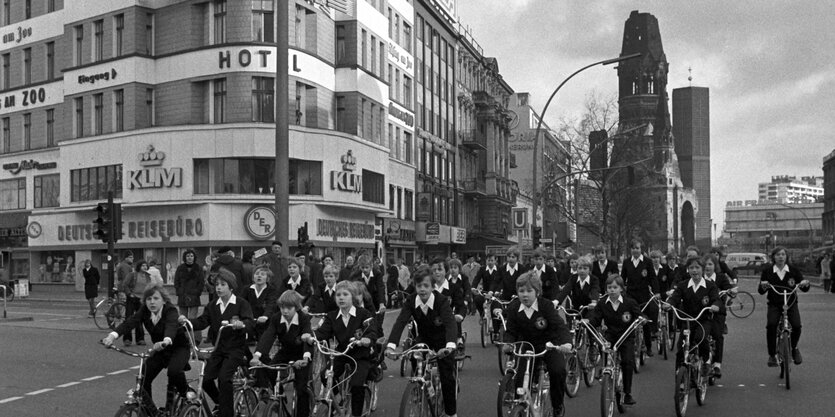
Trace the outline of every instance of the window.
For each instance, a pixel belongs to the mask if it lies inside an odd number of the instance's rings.
[[[413,191],[407,189],[404,192],[404,220],[413,220]]]
[[[396,208],[395,204],[396,192],[396,187],[390,183],[389,188],[389,210],[394,212]]]
[[[380,41],[379,46],[379,52],[380,50],[379,59],[380,71],[381,73],[379,74],[380,78],[385,78],[385,75],[384,70],[385,72],[386,58],[387,55],[386,50],[387,50],[385,42]]]
[[[370,70],[372,74],[376,73],[377,53],[377,41],[375,36],[371,35],[370,39],[371,43],[370,55],[371,59],[371,65]]]
[[[34,208],[53,207],[59,207],[60,185],[60,178],[59,174],[53,174],[49,175],[34,176]]]
[[[394,93],[395,87],[393,83],[392,77],[394,73],[393,69],[391,64],[388,65],[387,79],[389,86],[389,97],[390,99],[394,99]]]
[[[146,104],[145,104],[147,116],[147,126],[154,126],[154,90],[151,88],[147,88],[146,91]]]
[[[10,77],[10,55],[11,54],[7,53],[2,55],[3,74],[2,75],[3,79],[3,83],[2,88],[7,89],[11,88]]]
[[[346,47],[345,26],[341,24],[336,26],[336,58],[338,64],[346,57]]]
[[[3,25],[9,25],[11,20],[10,17],[11,14],[10,9],[10,1],[12,0],[3,0]]]
[[[47,0],[47,13],[52,12],[56,11],[55,0]]]
[[[393,37],[394,42],[399,44],[399,40],[400,36],[399,37],[400,25],[400,16],[396,14],[395,13],[394,20],[394,30],[393,28],[394,35],[394,39]]]
[[[296,5],[294,25],[294,45],[300,49],[304,49],[305,45],[306,32],[305,29],[305,23],[306,9],[302,6]]]
[[[400,70],[395,68],[394,84],[393,84],[395,92],[394,93],[395,100],[399,102],[400,100]]]
[[[214,96],[213,105],[213,123],[223,123],[224,121],[226,97],[226,78],[222,79],[217,79],[213,81],[213,98]]]
[[[361,138],[365,138],[365,115],[366,99],[362,97],[361,101],[360,112],[360,116],[358,122],[358,134]]]
[[[103,93],[93,95],[94,101],[94,135],[99,135],[103,133]]]
[[[115,131],[119,132],[124,130],[124,89],[119,89],[114,91],[115,115]]]
[[[23,115],[23,150],[28,150],[32,149],[31,146],[31,113],[27,113]]]
[[[292,159],[290,160],[289,181],[290,179],[289,192],[292,195],[322,195],[322,163],[319,161],[312,161]]]
[[[46,79],[50,81],[54,80],[55,72],[55,42],[46,42],[46,63],[47,61],[46,70]]]
[[[214,159],[194,159],[194,189],[196,194],[259,194],[270,195],[274,193],[274,158],[218,158]],[[291,159],[289,163],[289,193],[296,195],[322,195],[322,163],[318,161],[310,161]]]
[[[75,202],[107,199],[109,191],[113,191],[113,198],[122,198],[122,164],[78,169],[71,170],[71,201]]]
[[[25,178],[5,180],[0,181],[0,210],[7,210],[26,209],[26,182]]]
[[[275,42],[274,29],[274,23],[273,0],[252,0],[252,19],[253,41],[264,42]]]
[[[32,56],[31,52],[32,52],[31,48],[25,48],[23,52],[24,52],[23,66],[23,71],[24,85],[29,85],[32,81]]]
[[[2,119],[3,135],[2,139],[3,141],[3,153],[7,153],[11,152],[11,145],[10,122],[10,118],[7,117]]]
[[[101,61],[103,58],[103,39],[104,33],[103,20],[98,20],[94,22],[94,61]]]
[[[412,105],[412,79],[404,74],[403,81],[403,95],[402,102],[407,109],[411,110],[413,106]]]
[[[403,37],[401,46],[403,46],[406,51],[410,53],[412,52],[411,44],[412,42],[412,29],[408,24],[404,23],[403,26]]]
[[[146,16],[147,21],[145,29],[145,39],[146,55],[153,55],[154,51],[154,14],[148,13]]]
[[[375,117],[376,109],[376,105],[372,102],[370,105],[370,127],[371,131],[370,132],[371,134],[369,140],[370,138],[373,142],[377,140],[377,135]]]
[[[405,151],[404,158],[405,162],[409,163],[413,163],[412,157],[413,147],[412,137],[412,133],[408,132],[409,131],[404,131],[404,145]]]
[[[74,99],[75,113],[75,128],[76,137],[84,137],[84,118],[83,97],[79,97]]]
[[[74,27],[75,35],[75,60],[74,64],[77,66],[83,64],[83,46],[84,30],[83,25],[78,25]]]
[[[24,7],[24,11],[25,11],[24,15],[24,19],[30,19],[32,16],[32,9],[31,0],[25,0]]]
[[[362,187],[363,201],[379,204],[385,204],[385,179],[384,175],[371,171],[363,169],[362,172]]]
[[[114,17],[115,35],[114,55],[118,57],[123,55],[123,51],[124,29],[124,14],[119,14]]]
[[[402,160],[401,157],[401,130],[398,126],[395,129],[394,149],[395,153],[395,158],[398,160]]]
[[[252,121],[259,122],[274,122],[274,78],[270,77],[252,77]]]
[[[226,0],[215,0],[214,5],[214,44],[221,44],[226,42]]]
[[[347,132],[346,115],[346,111],[345,102],[346,100],[344,96],[336,96],[336,131]]]
[[[302,125],[303,118],[304,114],[305,105],[304,101],[305,97],[305,87],[303,83],[296,82],[296,86],[294,106],[294,116],[295,124]]]
[[[393,15],[392,10],[390,7],[387,9],[388,27],[388,34],[389,38],[393,38],[393,21],[392,19]]]
[[[386,114],[385,107],[380,106],[379,110],[379,115],[377,121],[377,133],[375,137],[377,143],[383,145],[382,139],[385,125],[384,121],[386,120]]]
[[[367,31],[363,29],[361,32],[361,66],[364,68],[368,67],[367,66]]]
[[[54,109],[48,109],[46,112],[46,135],[47,147],[55,147],[54,126],[55,122],[54,115]]]

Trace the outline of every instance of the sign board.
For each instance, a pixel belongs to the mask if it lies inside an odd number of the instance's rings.
[[[438,244],[440,240],[440,223],[435,222],[431,222],[426,224],[426,244]]]
[[[466,244],[467,230],[463,228],[454,227],[450,227],[450,239],[451,243],[456,244]]]
[[[515,229],[528,229],[528,210],[525,208],[512,208],[513,228]]]
[[[269,239],[274,235],[277,223],[275,213],[271,207],[263,206],[256,206],[249,209],[244,216],[244,226],[247,233],[256,240],[265,240]]]

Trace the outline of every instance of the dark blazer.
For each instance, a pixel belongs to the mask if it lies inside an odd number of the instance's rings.
[[[715,283],[704,280],[706,287],[699,287],[696,291],[688,287],[689,279],[679,282],[675,287],[674,292],[668,300],[669,304],[680,309],[692,317],[696,317],[703,308],[713,305],[720,306],[721,301],[718,295],[719,291]],[[711,314],[706,313],[702,315],[699,321],[706,321],[712,318]]]
[[[482,287],[482,291],[490,291],[493,286],[494,282],[500,281],[499,265],[497,265],[492,273],[488,271],[487,266],[480,268],[475,277],[472,281],[471,284],[473,288],[477,288],[480,284]]]
[[[236,317],[245,324],[245,328],[237,330],[233,329],[224,329],[218,343],[215,347],[213,354],[224,354],[234,350],[242,352],[246,347],[246,338],[247,332],[252,330],[254,324],[252,312],[250,305],[244,298],[236,296],[235,304],[230,303],[222,314],[218,304],[220,298],[211,302],[203,308],[203,313],[192,322],[195,331],[201,330],[208,327],[211,335],[216,335],[223,321],[230,321]]]
[[[599,263],[596,259],[592,265],[591,274],[597,277],[600,283],[604,284],[608,278],[609,274],[619,274],[619,270],[615,261],[608,259],[602,271]]]
[[[372,275],[367,283],[360,268],[352,275],[351,280],[357,282],[359,282],[365,285],[368,291],[371,296],[373,305],[367,306],[371,312],[376,312],[380,304],[385,304],[385,288],[383,279],[383,275],[378,269],[374,268],[372,271]]]
[[[277,307],[278,291],[267,284],[262,291],[260,297],[256,294],[256,290],[251,286],[247,288],[242,298],[246,300],[250,305],[254,319],[263,316],[270,317],[277,312],[278,308]]]
[[[713,277],[713,281],[716,285],[719,291],[723,291],[728,290],[734,286],[729,277],[722,273],[715,273]],[[722,315],[726,315],[727,311],[726,306],[724,300],[726,300],[727,296],[719,297],[724,301],[720,303],[720,311],[716,314]]]
[[[290,283],[290,277],[288,274],[281,282],[281,283],[278,287],[277,292],[279,296],[288,290],[294,290],[300,294],[303,298],[303,303],[307,301],[313,292],[311,281],[303,275],[300,275],[300,282],[298,286],[294,289]]]
[[[674,279],[673,275],[674,271],[666,265],[660,265],[660,269],[656,272],[653,266],[653,272],[656,278],[658,285],[658,289],[659,293],[664,294],[670,289],[672,288]]]
[[[466,307],[463,280],[459,278],[455,284],[450,279],[446,280],[448,288],[444,289],[443,288],[439,289],[436,283],[434,292],[437,292],[448,298],[449,298],[451,306],[453,310],[453,314],[466,315]]]
[[[640,307],[636,301],[630,297],[622,295],[623,300],[615,311],[613,304],[609,302],[609,298],[607,297],[599,302],[589,317],[589,322],[596,327],[600,327],[601,323],[605,323],[606,327],[605,336],[607,340],[613,343],[621,336],[632,323],[636,319],[641,315],[641,311]]]
[[[792,290],[804,279],[800,270],[790,265],[788,267],[789,269],[782,280],[779,277],[773,270],[773,264],[766,264],[761,273],[761,282],[767,282],[776,287],[782,291],[788,291]],[[776,293],[770,289],[764,289],[758,286],[758,290],[759,294],[767,294],[768,305],[782,307],[785,303],[782,295]],[[797,301],[797,294],[792,294],[788,299],[788,305],[796,305]],[[810,287],[799,289],[804,292],[808,292]]]
[[[558,285],[557,292],[558,292],[560,288],[565,286],[574,274],[575,275],[577,273],[572,273],[569,266],[566,266],[560,270],[556,272],[556,280]]]
[[[319,313],[324,313],[337,310],[338,308],[335,299],[335,289],[329,294],[327,291],[327,284],[321,284],[319,287],[317,292],[307,300],[305,304],[312,312]]]
[[[540,277],[542,285],[542,296],[550,300],[555,300],[560,290],[560,286],[565,284],[560,284],[557,271],[553,268],[543,264],[544,272],[540,273]],[[532,270],[536,270],[535,265]]]
[[[652,294],[659,294],[659,289],[652,265],[652,261],[645,257],[639,263],[637,267],[633,266],[632,256],[624,260],[621,271],[621,275],[627,288],[626,294],[633,298],[640,303],[644,303],[648,301]]]
[[[84,284],[85,287],[89,286],[92,287],[98,287],[100,282],[100,274],[98,269],[91,265],[90,269],[82,269],[83,278],[85,279]]]
[[[144,326],[150,336],[153,343],[160,342],[167,336],[172,340],[172,346],[179,347],[183,346],[188,347],[189,343],[183,327],[179,326],[178,321],[179,314],[177,308],[170,304],[165,304],[162,309],[161,318],[155,325],[152,320],[152,314],[143,302],[140,309],[116,328],[115,332],[120,336],[124,335],[138,326]]]
[[[500,279],[498,281],[494,281],[491,290],[495,292],[500,290],[502,293],[500,298],[505,301],[510,300],[513,295],[516,295],[516,279],[520,277],[526,270],[524,266],[521,263],[517,263],[515,273],[512,274],[507,271],[507,263],[499,267],[499,274]]]
[[[340,269],[339,275],[338,278],[338,282],[352,279],[351,278],[355,272],[355,264],[350,267],[346,266]]]
[[[552,302],[542,297],[537,298],[538,310],[529,319],[523,311],[519,311],[521,303],[519,298],[510,303],[506,311],[506,317],[507,329],[504,336],[504,342],[528,341],[533,344],[535,351],[539,352],[545,349],[545,345],[549,341],[555,345],[559,345],[571,342],[570,332],[566,324],[558,314]]]
[[[574,275],[559,293],[555,299],[561,303],[569,296],[575,309],[589,304],[593,301],[597,301],[600,296],[600,285],[597,277],[593,275],[588,275],[589,284],[581,286],[578,275]]]
[[[285,363],[291,361],[301,360],[305,352],[312,353],[312,345],[302,342],[301,335],[305,334],[312,334],[310,316],[302,312],[297,312],[298,318],[298,325],[290,324],[289,328],[281,322],[282,316],[280,312],[273,315],[270,319],[269,324],[258,342],[256,351],[260,352],[263,358],[267,358],[273,345],[277,342],[279,345],[279,349],[272,363]]]
[[[378,332],[378,325],[373,322],[364,330],[363,323],[366,319],[373,318],[373,314],[369,311],[360,307],[356,307],[356,315],[350,317],[347,328],[340,316],[340,310],[329,312],[326,316],[319,328],[314,331],[318,340],[328,340],[332,337],[336,337],[337,345],[336,349],[342,352],[346,349],[352,338],[368,337],[373,343],[380,336]],[[366,347],[356,346],[349,352],[350,356],[356,359],[367,359],[370,355],[370,348]]]
[[[454,318],[449,298],[436,291],[433,291],[434,299],[432,308],[428,309],[425,315],[421,308],[415,307],[418,294],[411,295],[406,299],[394,324],[387,342],[398,346],[403,329],[413,317],[417,325],[417,341],[425,343],[432,349],[437,351],[444,348],[449,343],[455,343],[457,338],[457,325]]]

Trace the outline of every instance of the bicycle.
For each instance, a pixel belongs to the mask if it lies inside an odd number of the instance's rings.
[[[753,314],[756,306],[756,302],[754,296],[749,292],[740,290],[734,295],[730,295],[725,301],[726,309],[733,315],[738,318],[746,318]]]
[[[285,385],[294,383],[293,361],[285,364],[262,365],[252,366],[249,367],[250,372],[259,369],[263,369],[277,372],[277,377],[275,385],[271,388],[250,389],[267,393],[266,397],[259,395],[259,401],[252,415],[260,417],[290,417],[295,415],[295,410],[291,410],[290,405],[295,403],[289,400]]]
[[[532,353],[535,347],[529,342],[522,341],[511,343],[499,343],[500,346],[509,345],[514,346],[515,365],[509,368],[499,383],[498,416],[519,417],[554,417],[550,397],[550,382],[545,363],[535,359],[543,356],[550,350],[559,350],[555,347],[548,347],[540,353]],[[525,364],[524,374],[521,387],[515,388],[516,366],[521,358],[528,359]],[[522,350],[526,347],[530,347],[530,350]]]
[[[319,394],[315,396],[314,405],[310,415],[317,417],[330,417],[334,416],[345,417],[351,416],[351,393],[350,380],[356,369],[356,361],[346,353],[359,343],[355,340],[349,343],[344,352],[340,352],[326,347],[323,343],[316,341],[315,346],[322,354],[328,358],[329,364],[325,372],[325,382],[321,385]],[[335,363],[334,359],[338,356],[343,356],[355,365],[347,364],[343,371],[342,378],[334,383],[335,374],[334,369]],[[365,402],[363,410],[363,416],[370,415],[370,408],[371,390],[365,386]],[[317,374],[312,378],[319,378]]]
[[[440,417],[444,415],[444,406],[442,390],[437,362],[442,357],[439,353],[432,350],[425,343],[418,343],[399,354],[389,355],[396,361],[398,357],[402,360],[407,358],[415,363],[415,371],[412,376],[408,378],[408,383],[403,393],[400,406],[399,417]],[[456,386],[458,386],[458,373],[456,369]],[[456,387],[456,394],[460,391]]]
[[[655,301],[659,308],[658,321],[658,336],[656,342],[658,345],[657,350],[658,354],[662,356],[664,360],[668,360],[668,351],[672,351],[674,347],[675,336],[670,334],[676,331],[671,328],[669,317],[667,312],[661,311],[661,300],[656,298],[650,300],[650,302]],[[648,347],[648,349],[652,349],[652,347]]]
[[[498,352],[498,361],[500,372],[505,372],[507,365],[507,359],[505,354],[501,348],[500,344],[504,339],[504,335],[506,331],[506,321],[503,315],[503,312],[511,302],[518,297],[514,294],[509,301],[504,301],[498,298],[497,298],[495,294],[489,298],[491,302],[495,301],[501,307],[494,309],[493,314],[501,321],[502,325],[495,334],[494,344],[496,345]]]
[[[389,298],[392,309],[401,308],[406,299],[409,295],[411,294],[407,292],[402,290],[395,290],[388,293]]]
[[[572,398],[576,397],[579,388],[581,376],[587,387],[592,387],[594,380],[595,365],[591,361],[586,331],[579,323],[582,319],[582,314],[584,310],[588,309],[588,306],[582,306],[579,310],[575,310],[559,306],[559,309],[565,312],[566,316],[571,317],[570,331],[573,342],[573,347],[571,352],[566,358],[566,369],[567,373],[566,382],[566,395]],[[571,303],[570,298],[568,298],[569,306]]]
[[[94,323],[99,329],[104,330],[110,329],[114,331],[126,318],[126,305],[124,301],[119,295],[119,291],[115,287],[113,290],[113,296],[102,297],[95,305],[93,311],[93,317]],[[102,314],[98,313],[102,310]]]
[[[0,284],[0,292],[2,292],[3,296],[3,300],[6,302],[10,302],[14,300],[15,296],[15,292],[13,287],[6,284]]]
[[[404,351],[410,349],[414,344],[418,337],[418,333],[417,324],[414,318],[410,318],[410,322],[407,326],[408,331],[406,339],[402,343],[402,347]],[[403,355],[400,360],[400,376],[405,378],[406,374],[407,362],[411,365],[412,369],[410,375],[414,378],[417,370],[415,361]]]
[[[313,376],[311,383],[312,384],[311,389],[313,392],[317,392],[321,386],[321,382],[319,378],[315,376],[320,374],[323,369],[324,369],[326,360],[322,354],[318,350],[314,350],[312,354],[310,365],[311,367],[311,374]],[[311,329],[314,331],[319,328],[327,313],[308,313],[311,317]]]
[[[619,413],[624,413],[625,409],[622,401],[624,397],[623,388],[623,379],[619,349],[632,335],[632,333],[643,326],[648,320],[643,317],[638,317],[624,332],[617,341],[613,344],[604,338],[602,334],[585,320],[581,321],[582,324],[599,346],[602,358],[603,367],[600,372],[601,386],[601,415],[604,417],[612,417],[616,407]]]
[[[711,307],[704,307],[695,318],[683,317],[679,314],[679,310],[667,303],[663,304],[670,307],[677,319],[687,324],[681,331],[681,349],[684,353],[682,364],[677,366],[675,376],[675,387],[674,400],[677,417],[684,417],[688,406],[690,391],[695,388],[697,405],[701,406],[705,403],[709,377],[710,372],[703,374],[702,369],[704,364],[702,359],[696,350],[690,347],[690,323],[695,322],[701,326],[698,321],[706,311],[710,311]],[[697,346],[711,336],[702,329],[703,340],[695,344]],[[688,314],[681,312],[686,316]]]
[[[790,372],[791,364],[793,360],[792,353],[791,339],[792,327],[788,319],[788,311],[790,307],[788,300],[791,295],[796,293],[800,285],[796,286],[789,291],[782,291],[778,288],[782,288],[789,289],[786,287],[778,287],[768,284],[770,290],[778,294],[783,296],[784,300],[780,320],[778,323],[777,348],[777,359],[780,370],[780,378],[785,380],[785,386],[787,390],[791,390],[790,377]]]

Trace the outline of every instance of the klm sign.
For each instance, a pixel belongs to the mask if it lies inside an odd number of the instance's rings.
[[[341,162],[343,167],[343,171],[331,171],[331,189],[340,191],[344,191],[358,193],[362,193],[362,176],[353,172],[356,167],[356,158],[352,155],[352,151],[348,150],[346,154],[341,157]]]
[[[160,166],[163,162],[165,158],[165,153],[156,151],[151,144],[145,153],[139,153],[139,163],[143,168],[139,170],[129,171],[128,175],[129,185],[129,189],[169,188],[182,186],[182,168],[164,168]]]

